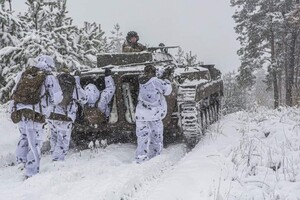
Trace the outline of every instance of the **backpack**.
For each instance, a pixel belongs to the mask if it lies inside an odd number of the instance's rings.
[[[98,99],[95,103],[94,107],[85,106],[83,111],[84,119],[84,123],[88,125],[92,125],[97,124],[106,123],[106,121],[107,121],[105,116],[104,113],[101,112],[97,106],[100,99],[100,95]]]
[[[59,105],[63,107],[65,107],[69,105],[73,99],[73,93],[75,85],[76,85],[75,78],[71,75],[67,73],[62,73],[57,76],[59,83],[60,86],[63,94],[63,99]]]
[[[19,103],[28,104],[34,105],[40,102],[41,96],[41,89],[46,77],[46,73],[43,71],[35,67],[31,67],[31,68],[26,69],[21,76],[20,80],[16,87],[16,89],[12,96],[13,101],[14,100],[15,104]]]

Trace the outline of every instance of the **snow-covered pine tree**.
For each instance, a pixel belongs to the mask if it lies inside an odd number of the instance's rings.
[[[25,25],[24,31],[24,35],[20,39],[19,43],[11,46],[8,46],[7,49],[12,49],[12,51],[7,52],[5,55],[3,54],[0,55],[3,60],[7,64],[17,64],[24,68],[29,58],[34,58],[40,54],[44,54],[53,55],[57,48],[57,44],[55,40],[56,37],[52,37],[56,34],[53,29],[57,28],[55,25],[56,12],[51,11],[53,8],[53,4],[48,4],[43,1],[45,0],[39,0],[35,1],[31,0],[27,0],[28,10],[23,14],[18,16],[21,21],[21,23]],[[6,51],[5,47],[2,51]]]
[[[103,52],[109,52],[112,44],[108,42],[100,26],[95,23],[85,23],[84,27],[80,29],[72,24],[72,19],[67,16],[66,0],[26,0],[27,10],[26,12],[17,16],[12,15],[13,12],[10,5],[11,0],[7,0],[9,9],[6,8],[6,0],[0,0],[1,9],[0,12],[0,96],[0,102],[5,103],[8,99],[9,93],[14,85],[14,77],[25,68],[25,66],[30,65],[30,60],[41,54],[50,55],[54,57],[57,68],[64,65],[68,66],[71,70],[76,69],[88,68],[96,66],[96,54]]]
[[[178,64],[180,65],[184,65],[185,59],[184,57],[185,53],[181,47],[179,47],[177,53],[175,54],[175,58]]]
[[[257,105],[266,107],[271,108],[273,107],[272,101],[273,91],[267,89],[268,85],[267,86],[265,79],[267,71],[262,68],[263,69],[259,69],[255,72],[255,76],[256,78],[255,83],[253,86],[252,94],[250,95],[253,95],[253,99],[256,103]]]
[[[54,56],[56,60],[58,67],[67,66],[71,70],[86,68],[84,65],[84,57],[78,43],[78,34],[79,30],[78,27],[72,24],[73,22],[72,18],[68,17],[67,14],[68,13],[66,7],[67,0],[48,0],[48,4],[53,18],[53,23],[49,29],[51,30],[52,37],[56,44],[55,49]]]
[[[249,74],[241,74],[240,77],[244,77],[247,79],[252,79],[252,73],[258,68],[265,66],[268,66],[270,75],[271,75],[274,92],[274,108],[278,107],[279,103],[278,86],[278,60],[281,59],[277,56],[278,42],[281,38],[282,26],[282,21],[283,17],[282,14],[278,8],[282,0],[268,0],[264,1],[256,0],[251,1],[243,0],[231,0],[232,6],[236,7],[236,11],[233,17],[236,23],[235,30],[239,36],[238,39],[242,47],[238,52],[243,63],[240,68],[240,73],[245,72]],[[248,81],[251,85],[254,82]]]
[[[285,99],[285,104],[291,106],[292,104],[292,89],[296,83],[299,71],[300,61],[299,55],[300,49],[300,32],[299,19],[300,7],[299,0],[267,0],[263,1],[257,0],[250,1],[244,0],[231,0],[232,4],[237,10],[234,16],[236,23],[236,31],[239,35],[238,39],[240,40],[242,48],[239,51],[241,58],[248,63],[251,68],[255,69],[251,64],[253,60],[259,60],[262,66],[267,66],[269,74],[268,75],[268,81],[272,84],[274,92],[274,105],[276,108],[281,100]]]
[[[11,6],[11,4],[7,4],[7,0],[0,0],[0,7],[1,5],[0,14],[0,49],[6,46],[12,45],[16,45],[16,40],[21,36],[20,33],[22,33],[23,27],[21,21],[17,18],[12,15],[13,13]],[[9,8],[6,7],[10,5]]]
[[[255,83],[255,79],[254,70],[257,69],[253,67],[253,64],[248,61],[243,61],[242,59],[241,65],[238,70],[239,73],[236,76],[237,81],[240,87],[244,89],[244,90],[251,89],[252,87]]]
[[[10,91],[14,84],[13,78],[28,65],[29,60],[41,54],[52,55],[56,61],[56,66],[67,64],[67,66],[74,68],[81,68],[81,52],[78,52],[77,44],[74,43],[74,39],[78,31],[76,26],[72,26],[72,20],[66,16],[66,0],[54,0],[50,1],[38,0],[35,1],[31,0],[27,0],[28,11],[18,17],[23,25],[24,25],[23,34],[18,42],[5,47],[0,50],[1,65],[5,67],[3,76],[6,83],[0,92],[0,101],[4,102],[8,100],[8,92]]]
[[[118,23],[115,26],[114,24],[114,28],[111,32],[112,36],[110,37],[109,37],[111,44],[111,52],[114,53],[121,53],[122,51],[122,45],[124,41],[123,34],[120,30],[120,27]]]
[[[224,114],[228,114],[242,110],[246,109],[246,90],[245,90],[238,84],[237,77],[237,73],[233,71],[234,72],[230,72],[223,75],[224,89],[224,96],[223,101],[224,107],[223,105]]]
[[[4,55],[9,53],[9,52],[14,50],[13,46],[15,46],[19,43],[19,39],[23,36],[23,31],[24,27],[21,21],[16,17],[12,15],[13,13],[11,5],[11,1],[0,0],[0,54]],[[17,65],[7,65],[2,58],[0,60],[0,103],[8,100],[8,95],[11,87],[14,83],[10,80],[10,76],[20,70]],[[10,46],[12,48],[5,48]]]
[[[24,15],[20,16],[23,22],[28,25],[27,35],[23,39],[26,43],[30,42],[30,46],[34,47],[34,51],[30,51],[28,56],[35,57],[40,54],[46,54],[54,56],[57,66],[66,65],[74,69],[82,67],[80,63],[84,61],[83,60],[81,53],[78,47],[78,44],[76,39],[78,34],[78,29],[76,25],[72,25],[72,19],[67,16],[66,4],[67,0],[37,0],[39,1],[27,0],[28,10]],[[28,49],[26,45],[24,49]]]
[[[111,46],[108,42],[106,37],[104,36],[105,32],[101,29],[101,25],[100,24],[85,22],[83,28],[80,28],[79,33],[78,43],[81,49],[84,59],[84,64],[88,66],[93,68],[96,67],[96,63],[97,59],[96,56],[98,53],[109,52]]]

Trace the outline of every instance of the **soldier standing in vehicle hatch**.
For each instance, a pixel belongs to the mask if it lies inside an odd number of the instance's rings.
[[[131,31],[127,33],[126,40],[123,45],[122,47],[122,51],[125,52],[139,52],[147,50],[147,48],[143,45],[139,43],[138,44],[139,37],[136,31]]]

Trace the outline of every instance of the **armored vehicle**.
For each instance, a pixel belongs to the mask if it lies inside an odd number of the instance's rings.
[[[94,83],[102,91],[104,84],[104,71],[106,67],[111,69],[116,86],[116,91],[113,99],[111,103],[111,113],[108,122],[102,124],[94,125],[84,124],[82,118],[85,116],[79,115],[75,123],[74,129],[72,136],[74,140],[78,145],[83,144],[87,145],[88,141],[99,139],[108,139],[109,143],[116,142],[135,141],[135,108],[137,104],[139,87],[138,79],[143,73],[145,64],[152,64],[158,69],[171,67],[175,70],[170,78],[173,87],[173,91],[171,95],[166,97],[168,105],[168,112],[164,122],[164,138],[165,142],[172,142],[179,139],[183,140],[190,146],[195,145],[200,139],[209,125],[218,120],[218,114],[220,110],[221,99],[223,91],[223,85],[220,71],[215,68],[214,65],[203,65],[199,64],[191,66],[178,65],[174,58],[165,49],[157,48],[153,48],[151,52],[112,54],[102,54],[97,56],[97,68],[87,71],[82,72],[81,77],[81,83],[83,87],[90,83]]]

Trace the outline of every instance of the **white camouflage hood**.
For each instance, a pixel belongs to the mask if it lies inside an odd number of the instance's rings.
[[[36,66],[38,68],[42,70],[49,71],[53,71],[55,70],[55,66],[53,58],[49,56],[45,55],[40,55],[42,56],[39,56],[35,59],[37,63]]]

